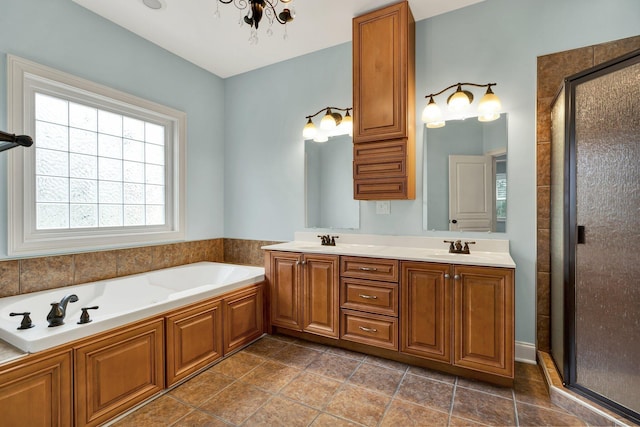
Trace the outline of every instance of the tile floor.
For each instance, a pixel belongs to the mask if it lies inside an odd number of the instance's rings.
[[[175,427],[190,426],[337,426],[476,426],[487,425],[510,426],[585,426],[584,422],[551,403],[538,366],[516,363],[515,389],[498,387],[417,367],[282,336],[264,336],[260,340],[116,422],[115,427],[171,426]]]

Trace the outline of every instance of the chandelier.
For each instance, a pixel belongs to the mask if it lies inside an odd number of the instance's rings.
[[[274,22],[284,25],[294,19],[295,15],[295,11],[289,8],[284,7],[280,13],[275,10],[279,3],[287,4],[292,2],[292,0],[217,0],[217,7],[214,15],[220,18],[219,3],[228,4],[233,3],[236,8],[240,10],[240,14],[239,25],[248,24],[251,28],[251,34],[249,40],[251,44],[257,44],[258,40],[257,33],[260,23],[265,16],[269,22],[269,27],[266,34],[270,36],[274,33],[271,28]],[[284,39],[287,39],[286,26],[285,29]],[[246,15],[242,16],[246,9],[248,9]]]

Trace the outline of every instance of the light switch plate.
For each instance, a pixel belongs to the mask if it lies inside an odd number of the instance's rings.
[[[376,214],[387,215],[391,214],[390,213],[390,201],[376,201]]]

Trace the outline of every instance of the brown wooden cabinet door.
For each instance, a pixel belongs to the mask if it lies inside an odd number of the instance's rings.
[[[264,321],[263,288],[264,282],[260,284],[227,297],[223,301],[224,343],[224,355],[248,343],[261,336],[264,332]]]
[[[313,255],[305,254],[303,260],[303,298],[304,302],[303,315],[303,331],[312,333],[332,338],[339,338],[339,257],[328,255]]]
[[[301,312],[302,296],[300,287],[301,275],[301,255],[297,253],[285,252],[271,252],[269,273],[271,325],[302,331],[302,319]]]
[[[217,300],[179,311],[166,317],[166,366],[167,386],[170,386],[221,357],[223,353],[222,345],[223,341],[221,300]]]
[[[454,365],[510,377],[513,377],[514,367],[514,278],[512,269],[468,266],[454,266],[454,328],[455,332],[454,353]]]
[[[401,262],[401,352],[440,361],[451,363],[451,319],[452,299],[451,282],[449,278],[451,266],[446,264],[441,264],[417,262]]]
[[[353,138],[355,143],[391,139],[406,138],[408,134],[407,112],[408,108],[408,75],[410,43],[409,26],[413,21],[406,1],[354,18],[353,22],[354,133]]]
[[[100,424],[116,416],[164,389],[164,319],[156,319],[139,323],[121,332],[103,334],[94,341],[75,349],[75,393],[76,425],[80,426]]]
[[[63,353],[54,354],[48,352],[35,356],[27,356],[15,362],[0,368],[0,425],[7,426],[27,426],[31,427],[48,426],[72,426],[72,358],[70,350]]]

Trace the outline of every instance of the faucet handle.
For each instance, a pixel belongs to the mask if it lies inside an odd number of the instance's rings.
[[[463,252],[468,254],[470,249],[469,248],[469,244],[474,244],[477,242],[473,241],[468,241],[470,242],[464,242],[464,245]]]
[[[449,252],[451,253],[455,250],[454,245],[455,242],[453,241],[444,240],[443,242],[445,243],[449,243],[450,244],[449,248]]]
[[[81,308],[82,311],[80,319],[77,323],[79,324],[83,324],[90,323],[92,320],[89,315],[88,310],[94,310],[99,308],[99,306],[93,306],[91,307],[87,307]]]
[[[339,238],[339,236],[331,236],[330,246],[331,244],[331,246],[335,246],[336,242],[335,243],[335,239]]]
[[[16,316],[23,316],[23,318],[21,322],[21,325],[16,329],[20,330],[29,329],[35,326],[32,322],[31,318],[30,317],[31,312],[16,313],[12,312],[9,314],[11,317]]]

